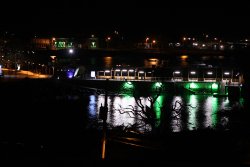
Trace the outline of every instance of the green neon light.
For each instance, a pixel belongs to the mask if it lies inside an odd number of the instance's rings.
[[[57,47],[60,48],[65,48],[66,43],[61,41],[59,41]]]

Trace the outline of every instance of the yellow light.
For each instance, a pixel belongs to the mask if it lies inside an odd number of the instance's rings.
[[[186,55],[182,55],[181,58],[183,60],[185,60],[189,57]]]

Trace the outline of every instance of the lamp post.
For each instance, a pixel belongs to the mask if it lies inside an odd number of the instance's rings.
[[[110,44],[111,37],[108,37],[106,38],[107,48],[109,48],[109,42]]]
[[[56,59],[56,56],[50,56],[52,60],[51,63],[52,61],[52,74],[54,77],[54,67]]]
[[[157,48],[156,44],[156,40],[153,40],[152,43],[152,48]]]
[[[148,45],[149,37],[146,37],[145,42],[145,47],[146,49],[150,47]]]
[[[174,71],[173,74],[173,81],[175,81],[175,74],[180,74],[180,71]]]

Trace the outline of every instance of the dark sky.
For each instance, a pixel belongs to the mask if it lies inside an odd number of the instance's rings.
[[[250,30],[248,14],[250,8],[242,8],[232,7],[228,8],[221,6],[197,7],[169,5],[141,5],[130,3],[124,3],[118,2],[106,3],[82,1],[81,3],[75,3],[68,1],[67,2],[63,1],[51,3],[48,1],[36,1],[33,3],[28,2],[26,3],[8,3],[6,8],[2,6],[0,12],[1,16],[0,29],[3,30],[7,29],[22,34],[33,34],[49,36],[58,35],[62,36],[79,35],[94,33],[105,34],[117,30],[127,36],[144,36],[148,34],[171,36],[180,35],[202,33],[211,33],[220,36],[230,37],[249,36],[250,34]]]

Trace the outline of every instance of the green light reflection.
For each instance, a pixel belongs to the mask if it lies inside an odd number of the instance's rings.
[[[215,128],[218,122],[217,114],[218,110],[218,98],[212,98],[212,116],[211,114],[212,118],[212,127]]]
[[[162,95],[160,95],[157,99],[154,106],[154,109],[156,113],[156,118],[158,121],[156,126],[159,126],[160,124],[161,110],[162,105],[163,107],[164,96]]]
[[[189,113],[188,124],[188,129],[191,130],[196,129],[198,125],[197,123],[197,119],[196,116],[197,118],[198,104],[198,99],[196,98],[199,98],[195,95],[191,95],[190,94],[189,103],[192,107],[189,108],[189,111],[190,115]]]

